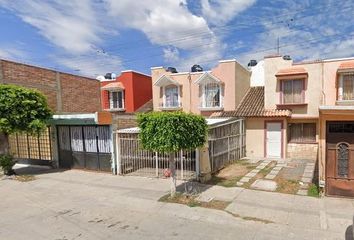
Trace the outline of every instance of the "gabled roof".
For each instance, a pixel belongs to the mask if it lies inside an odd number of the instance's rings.
[[[212,82],[221,83],[221,80],[216,77],[210,73],[208,72],[203,73],[198,79],[196,79],[194,83],[196,84],[200,84],[204,82]]]
[[[114,82],[110,83],[100,88],[103,90],[110,90],[121,89],[121,90],[125,89],[123,84],[120,82]]]
[[[277,77],[281,76],[296,75],[303,75],[303,74],[307,75],[308,73],[305,68],[301,67],[290,67],[292,68],[288,68],[280,69],[276,74]]]
[[[291,111],[287,110],[269,109],[264,109],[264,86],[260,87],[251,87],[243,98],[238,106],[235,111],[226,111],[213,113],[211,117],[287,117],[291,115]]]
[[[344,62],[343,63],[342,62],[338,68],[338,72],[339,71],[354,70],[354,62]]]
[[[167,75],[164,75],[162,76],[152,85],[161,87],[164,86],[171,85],[171,84],[179,86],[180,84],[176,81],[171,78],[166,76]]]

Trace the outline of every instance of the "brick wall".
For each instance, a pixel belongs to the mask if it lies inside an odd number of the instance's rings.
[[[306,144],[292,143],[288,143],[287,146],[287,158],[300,159],[305,159],[312,160],[316,161],[318,156],[318,144]]]
[[[126,128],[137,127],[138,125],[136,118],[136,116],[131,114],[114,114],[113,116],[113,120],[112,122],[114,126],[115,124],[115,129],[122,129]]]
[[[100,84],[98,80],[59,72],[52,70],[20,63],[0,59],[0,83],[19,85],[25,87],[39,90],[46,96],[50,108],[57,113],[66,112],[93,112],[100,111],[101,107],[100,100]]]
[[[100,85],[99,81],[92,79],[82,77],[68,74],[60,74],[62,102],[62,112],[95,112],[100,111],[101,107],[100,96]]]

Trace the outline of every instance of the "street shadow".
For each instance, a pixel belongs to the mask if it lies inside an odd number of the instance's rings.
[[[351,225],[347,227],[345,234],[345,240],[354,240],[353,225]]]
[[[191,192],[198,195],[206,191],[210,188],[214,186],[215,185],[204,184],[196,181],[190,180],[192,181],[187,181],[180,184],[176,187],[176,191],[182,193],[189,193]]]
[[[20,166],[16,166],[15,164],[14,171],[16,174],[17,175],[37,175],[54,173],[63,172],[69,170],[67,169],[62,169],[54,168],[47,166],[46,167],[42,166],[30,165]]]

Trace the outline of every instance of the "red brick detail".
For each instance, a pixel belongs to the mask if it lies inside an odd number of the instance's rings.
[[[47,98],[48,104],[53,111],[57,113],[64,112],[87,113],[100,111],[101,107],[100,94],[100,84],[98,80],[66,73],[58,72],[59,76],[61,89],[59,89],[59,85],[57,79],[57,71],[6,60],[1,60],[0,64],[2,64],[3,76],[3,80],[5,84],[13,84],[33,89],[36,89],[43,93]],[[63,109],[56,109],[59,105]],[[61,103],[58,104],[58,99],[61,99]]]
[[[101,98],[103,109],[108,109],[110,108],[109,99],[109,91],[105,90],[101,91],[102,95],[101,93]]]

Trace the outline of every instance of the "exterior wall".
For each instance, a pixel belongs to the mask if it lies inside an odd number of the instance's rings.
[[[123,114],[121,115],[113,115],[113,119],[112,124],[113,124],[115,129],[122,129],[126,128],[137,127],[138,125],[137,120],[135,115],[131,114]]]
[[[75,75],[73,75],[39,67],[18,63],[6,60],[0,60],[0,83],[20,85],[21,86],[38,90],[44,94],[47,98],[48,103],[50,107],[54,112],[59,113],[69,112],[84,113],[95,112],[100,111],[101,107],[99,90],[100,84],[97,80]]]
[[[260,118],[249,118],[247,119],[246,120],[246,156],[250,158],[258,158],[256,157],[263,158],[264,156],[264,149],[265,145],[264,140],[264,119]]]
[[[235,80],[236,78],[235,85],[235,107],[237,107],[246,93],[250,86],[250,83],[251,73],[237,62],[236,61],[235,68],[236,68],[235,75]]]
[[[133,83],[133,87],[132,91],[133,97],[133,108],[134,112],[144,105],[145,104],[152,99],[152,81],[150,76],[148,76],[141,74],[133,72],[130,72],[130,75],[132,75]]]
[[[117,82],[121,82],[124,87],[124,105],[125,113],[133,113],[141,107],[146,103],[152,99],[152,90],[151,77],[132,71],[126,71],[116,78],[116,80],[108,81],[101,82],[101,87],[111,83]],[[108,91],[102,89],[101,94],[102,104],[102,108],[105,109],[109,108],[108,95]]]
[[[311,144],[303,143],[305,144],[295,143],[288,143],[287,148],[287,158],[298,159],[306,159],[315,161],[317,160],[318,152],[318,144]]]
[[[209,72],[223,83],[223,110],[228,111],[235,110],[237,106],[248,89],[250,85],[250,72],[239,64],[234,60],[228,61],[220,61],[218,65]],[[173,73],[167,72],[161,67],[156,68],[152,68],[152,85],[162,76],[165,75],[172,79],[180,84],[180,101],[182,104],[182,110],[186,112],[190,112],[203,115],[208,116],[215,111],[207,111],[200,108],[201,102],[201,94],[199,85],[194,82],[205,72],[199,72],[191,73],[193,72]],[[160,87],[153,85],[152,89],[153,93],[153,102],[154,110],[158,111],[162,110],[161,107],[163,95]]]
[[[301,159],[314,160],[315,162],[318,158],[318,151],[319,147],[318,143],[319,139],[319,123],[318,119],[288,119],[288,124],[295,123],[315,123],[316,125],[316,141],[312,143],[293,143],[289,142],[288,137],[289,136],[286,137],[287,147],[286,157],[288,158]]]
[[[84,78],[68,74],[60,74],[61,88],[62,110],[64,112],[97,112],[101,110],[99,83],[99,81]]]
[[[266,131],[266,122],[272,122],[276,121],[282,122],[283,127],[282,130],[282,149],[283,159],[286,155],[287,149],[287,143],[286,139],[287,133],[287,120],[284,118],[247,118],[246,121],[246,156],[250,158],[262,158],[266,157],[266,141],[265,137]]]
[[[273,57],[267,57],[264,59],[264,63],[265,85],[265,94],[264,92],[265,100],[264,98],[265,104],[265,108],[268,109],[275,109],[277,104],[279,103],[280,95],[280,87],[278,83],[277,79],[275,75],[279,70],[284,68],[288,68],[292,66],[292,60],[283,60],[281,56],[275,56]]]

